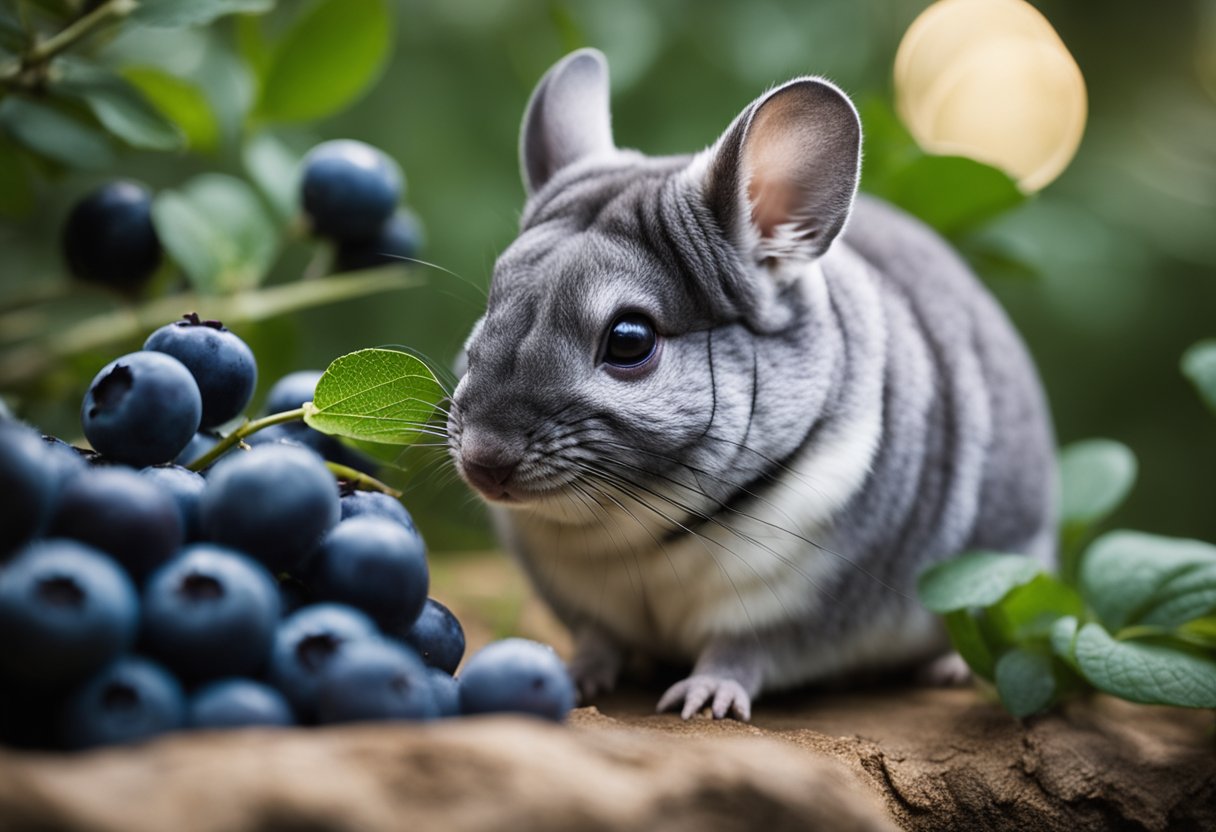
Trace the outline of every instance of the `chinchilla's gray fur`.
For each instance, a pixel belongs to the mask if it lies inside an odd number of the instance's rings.
[[[947,650],[942,629],[915,599],[915,578],[928,564],[975,547],[1053,558],[1053,436],[1039,380],[1023,345],[999,307],[948,245],[922,224],[880,200],[856,195],[861,128],[846,95],[822,79],[798,78],[751,103],[713,147],[693,156],[654,158],[616,148],[610,131],[606,66],[600,53],[585,49],[564,59],[541,80],[525,116],[521,152],[527,199],[520,235],[497,261],[486,314],[467,341],[467,371],[455,392],[449,427],[452,455],[467,478],[473,465],[496,473],[479,481],[502,537],[544,598],[576,636],[573,673],[585,698],[611,686],[626,659],[638,654],[692,666],[692,675],[669,691],[660,704],[747,718],[751,700],[762,691],[926,662]],[[627,311],[649,316],[661,338],[658,353],[640,372],[619,372],[600,362],[607,329]]]

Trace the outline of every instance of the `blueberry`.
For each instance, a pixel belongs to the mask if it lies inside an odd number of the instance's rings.
[[[290,615],[299,609],[313,602],[312,596],[307,586],[299,579],[286,573],[280,573],[277,577],[281,611],[284,616]]]
[[[47,687],[77,682],[104,666],[133,643],[138,621],[137,595],[130,580],[113,560],[89,546],[71,540],[51,539],[30,543],[0,574],[0,676],[33,687]]]
[[[460,695],[459,682],[449,674],[436,667],[429,667],[427,669],[438,711],[440,717],[453,717],[460,715]]]
[[[284,445],[266,445],[231,455],[215,465],[202,499],[201,516],[204,533],[210,539],[251,554],[275,571],[290,571],[301,566],[325,534],[338,520],[340,511],[335,481],[321,460],[312,451]]]
[[[267,415],[296,409],[313,399],[316,385],[323,373],[319,370],[301,370],[289,374],[279,379],[269,390],[263,410]]]
[[[202,402],[198,386],[190,372],[180,361],[163,353],[146,351],[126,355],[105,366],[94,378],[82,404],[81,415],[84,434],[98,452],[114,460],[139,467],[172,461],[186,446],[199,428],[202,411]]]
[[[117,468],[92,468],[73,478],[61,491],[49,527],[50,534],[83,541],[111,555],[138,581],[165,562],[183,543],[183,534],[180,513],[172,497],[133,470]]]
[[[302,162],[301,199],[302,206],[316,234],[341,239],[364,237],[371,235],[390,218],[400,198],[404,184],[400,168],[380,150],[361,142],[349,140],[336,140],[323,143],[312,149]]]
[[[374,622],[358,610],[340,604],[315,604],[300,609],[283,620],[276,631],[269,676],[274,686],[287,697],[301,717],[309,718],[315,715],[317,691],[322,671],[334,657],[355,642],[379,638]]]
[[[340,504],[342,521],[362,516],[377,516],[397,522],[412,534],[417,534],[417,529],[410,514],[400,501],[382,492],[362,491],[355,491],[341,497]]]
[[[82,748],[143,740],[178,728],[183,724],[185,709],[183,692],[179,682],[160,665],[139,657],[124,657],[111,664],[74,693],[66,703],[60,726],[62,739],[69,748]]]
[[[428,720],[438,717],[439,711],[431,681],[425,666],[411,650],[397,643],[385,640],[368,640],[351,644],[335,656],[322,673],[317,696],[317,715],[321,724],[371,720],[396,719]]]
[[[244,678],[235,678],[213,682],[197,690],[188,700],[186,722],[189,727],[197,729],[223,729],[256,726],[287,726],[295,723],[294,716],[286,699],[275,689],[265,684]]]
[[[341,522],[326,536],[317,552],[313,569],[314,585],[321,597],[350,604],[366,612],[382,626],[405,629],[417,618],[426,601],[429,577],[424,544],[416,533],[412,534],[393,521],[377,517],[365,516]]]
[[[454,673],[464,653],[466,643],[462,626],[448,608],[434,599],[428,599],[416,621],[402,635],[402,639],[414,649],[428,666],[441,669],[449,674]]]
[[[150,577],[143,593],[143,640],[149,652],[185,679],[205,679],[254,674],[267,666],[281,607],[275,579],[261,565],[240,553],[210,544],[195,544],[187,548]]]
[[[51,512],[57,484],[55,478],[48,475],[46,469],[50,455],[45,445],[36,433],[16,423],[5,422],[0,425],[0,498],[0,558],[30,538],[43,528]]]
[[[181,361],[194,377],[200,391],[202,402],[201,428],[211,428],[229,421],[242,413],[251,399],[256,385],[257,371],[254,355],[245,342],[217,321],[202,321],[196,313],[189,313],[180,321],[168,324],[154,331],[144,343],[144,350],[165,353]]]
[[[404,209],[398,211],[371,236],[341,240],[337,248],[334,269],[339,272],[353,271],[391,264],[400,264],[418,256],[422,248],[423,234],[420,222],[412,212]]]
[[[152,195],[142,186],[127,181],[114,181],[92,192],[75,205],[68,217],[64,230],[63,247],[69,270],[78,279],[129,292],[139,289],[150,279],[161,261],[161,247],[151,219]]]
[[[47,453],[44,462],[46,475],[54,484],[56,496],[67,483],[67,482],[88,469],[88,463],[80,450],[62,440],[52,437],[44,436],[43,440],[45,444]]]
[[[489,644],[472,656],[466,664],[460,679],[461,713],[466,714],[497,712],[512,712],[527,713],[557,721],[563,720],[574,704],[574,688],[565,666],[549,646],[519,638],[511,638]]]
[[[201,475],[177,464],[144,468],[138,473],[173,499],[178,509],[184,534],[186,540],[198,540],[200,533],[199,507],[206,482]]]
[[[194,435],[186,446],[173,461],[177,465],[188,466],[208,452],[220,441],[220,437],[211,432],[201,431]]]

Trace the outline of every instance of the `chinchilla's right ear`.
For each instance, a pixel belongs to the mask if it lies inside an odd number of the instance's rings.
[[[608,67],[604,55],[596,49],[581,49],[566,56],[549,70],[532,93],[522,124],[520,146],[522,176],[528,195],[535,193],[559,170],[582,158],[614,149],[610,118]]]
[[[738,117],[718,142],[694,163],[694,169],[702,172],[701,188],[706,202],[722,230],[745,258],[765,267],[780,284],[800,273],[798,265],[820,258],[845,225],[859,181],[861,132],[859,117],[849,98],[827,80],[807,76],[784,84],[751,103]]]

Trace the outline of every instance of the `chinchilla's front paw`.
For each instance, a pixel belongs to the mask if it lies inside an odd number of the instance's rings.
[[[671,686],[661,698],[657,706],[657,712],[672,710],[682,703],[681,716],[686,721],[707,705],[710,709],[714,719],[722,719],[729,716],[744,722],[750,721],[751,696],[739,682],[730,678],[707,674],[695,674]]]
[[[623,663],[623,658],[619,649],[608,639],[598,635],[582,634],[576,641],[575,655],[569,665],[569,671],[575,685],[580,705],[586,705],[596,697],[610,692],[615,688]]]

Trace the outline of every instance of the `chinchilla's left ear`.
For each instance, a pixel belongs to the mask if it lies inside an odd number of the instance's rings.
[[[845,225],[859,181],[861,130],[858,114],[847,96],[832,83],[814,77],[793,80],[761,97],[744,110],[708,154],[703,183],[705,200],[721,227],[745,258],[767,267],[779,280],[797,273],[796,265],[819,258]]]
[[[559,170],[584,157],[614,149],[610,118],[608,68],[604,55],[596,49],[581,49],[566,56],[549,70],[532,93],[522,124],[520,143],[520,155],[523,180],[529,195],[535,193]]]

